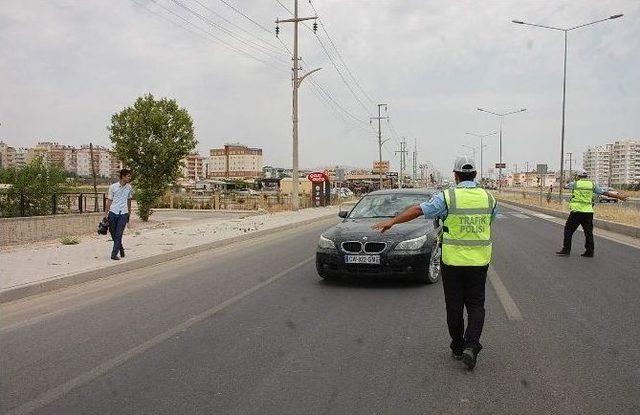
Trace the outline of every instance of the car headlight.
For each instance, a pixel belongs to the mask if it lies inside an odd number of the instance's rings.
[[[321,235],[319,240],[318,242],[318,246],[319,248],[328,249],[335,249],[335,245],[333,241]]]
[[[403,241],[396,245],[395,250],[417,250],[423,247],[427,240],[427,236],[424,235],[417,238]]]

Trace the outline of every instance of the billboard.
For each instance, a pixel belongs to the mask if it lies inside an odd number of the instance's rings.
[[[390,167],[390,162],[388,161],[382,160],[384,161],[374,161],[373,164],[372,173],[386,173],[389,171]]]

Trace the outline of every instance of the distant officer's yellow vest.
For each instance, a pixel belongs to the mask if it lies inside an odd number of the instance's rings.
[[[492,250],[491,235],[491,227],[492,213],[496,203],[494,197],[482,188],[464,188],[463,187],[445,190],[444,195],[448,210],[448,214],[443,224],[442,255],[442,260],[444,264],[456,266],[484,266],[490,262]]]
[[[578,179],[575,183],[570,202],[570,210],[573,212],[583,212],[592,213],[594,212],[593,205],[594,184],[592,181],[584,179]]]

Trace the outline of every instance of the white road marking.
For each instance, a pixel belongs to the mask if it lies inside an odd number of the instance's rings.
[[[505,218],[507,216],[501,213],[497,213],[496,216],[496,218],[501,219]]]
[[[13,415],[31,413],[55,401],[75,389],[88,383],[110,371],[136,356],[165,341],[196,324],[205,320],[264,287],[314,260],[314,255],[293,266],[246,290],[214,307],[207,310],[148,340],[143,343],[116,356],[62,384],[47,391],[36,398],[6,413],[8,415]]]
[[[519,321],[523,319],[519,309],[498,275],[491,265],[488,270],[488,277],[498,297],[500,302],[504,309],[508,319],[514,321]]]
[[[511,214],[515,217],[523,219],[527,219],[531,218],[529,216],[522,213],[518,213],[512,212]]]

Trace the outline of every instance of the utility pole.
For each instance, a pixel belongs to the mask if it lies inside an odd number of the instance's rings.
[[[413,172],[412,176],[413,186],[414,188],[418,186],[416,182],[418,165],[417,160],[417,140],[418,139],[414,138],[414,142],[413,163]]]
[[[98,212],[97,189],[97,183],[95,167],[94,160],[94,156],[93,147],[92,143],[89,144],[90,152],[90,158],[92,170],[92,174],[94,193],[94,212]]]
[[[409,153],[406,149],[406,137],[403,137],[403,141],[401,142],[400,143],[400,150],[395,152],[400,154],[400,170],[398,188],[402,188],[402,186],[404,183],[404,173],[406,169],[406,153]]]
[[[383,143],[381,131],[381,120],[390,118],[388,116],[382,117],[381,112],[382,106],[387,112],[387,104],[381,103],[377,104],[378,110],[378,117],[370,117],[370,123],[373,119],[378,121],[378,136],[379,158],[379,188],[382,189],[383,187],[383,183],[382,160],[382,147]]]
[[[298,30],[300,22],[308,20],[316,20],[318,16],[306,17],[298,17],[298,0],[294,0],[294,18],[281,20],[276,18],[276,36],[279,36],[279,23],[294,23],[294,44],[292,60],[293,64],[292,70],[293,72],[292,81],[293,85],[292,110],[292,122],[293,126],[292,131],[293,140],[292,169],[292,210],[296,212],[299,208],[299,184],[298,131],[298,90],[301,83],[307,76],[321,69],[317,68],[308,72],[300,77],[299,74],[300,69],[299,65],[298,48]],[[314,21],[314,31],[317,29],[317,25]]]

